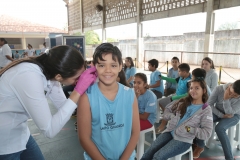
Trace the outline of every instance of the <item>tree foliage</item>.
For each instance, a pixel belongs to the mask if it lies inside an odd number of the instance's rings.
[[[218,31],[223,30],[229,30],[238,29],[238,25],[237,22],[231,22],[233,23],[227,22],[219,26]]]
[[[89,31],[85,32],[85,39],[86,45],[96,44],[100,44],[101,42],[99,36],[96,32],[92,31]],[[72,35],[76,36],[79,36],[84,35],[80,32],[77,32]]]

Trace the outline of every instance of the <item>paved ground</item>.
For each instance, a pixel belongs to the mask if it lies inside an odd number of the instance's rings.
[[[55,137],[51,139],[44,137],[36,126],[33,121],[29,120],[28,124],[32,135],[40,147],[41,150],[46,160],[83,160],[83,149],[80,144],[78,140],[77,131],[76,133],[74,123],[77,119],[72,117],[60,132],[60,133],[55,136]],[[201,155],[201,157],[197,160],[224,160],[223,151],[222,152],[222,147],[217,145],[211,145],[210,149],[205,149],[205,150]],[[234,151],[234,155],[237,160],[240,160],[240,151],[235,148],[232,150]],[[152,136],[149,132],[146,135],[146,140],[150,142],[152,142]],[[56,111],[56,110],[49,102],[52,113],[53,115]],[[182,158],[184,160],[188,160],[188,156],[186,155]],[[154,125],[158,126],[158,123]],[[147,147],[149,146],[145,146],[145,150]]]

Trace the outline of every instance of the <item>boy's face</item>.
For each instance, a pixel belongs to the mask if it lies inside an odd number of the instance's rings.
[[[118,73],[121,71],[122,67],[122,65],[120,65],[116,57],[116,61],[115,62],[112,58],[112,53],[105,53],[107,54],[103,54],[102,57],[105,61],[100,61],[102,60],[98,59],[98,63],[96,65],[97,72],[99,79],[100,82],[106,85],[110,85],[116,82],[117,76],[118,78]]]
[[[154,71],[155,69],[156,68],[149,63],[148,66],[149,71]]]
[[[178,67],[178,72],[180,77],[185,77],[187,73],[186,71],[181,71]]]
[[[172,59],[171,62],[171,64],[173,68],[177,68],[179,64],[178,60]]]

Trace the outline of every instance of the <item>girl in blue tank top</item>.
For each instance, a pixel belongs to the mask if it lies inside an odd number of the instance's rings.
[[[147,76],[143,73],[139,73],[135,74],[133,82],[134,82],[134,88],[138,101],[139,112],[140,122],[140,129],[141,131],[152,127],[154,124],[156,120],[157,112],[157,98],[156,96],[151,90],[147,89]]]
[[[82,95],[79,101],[78,112],[78,133],[81,144],[85,151],[84,156],[85,160],[97,159],[98,160],[114,160],[125,159],[134,160],[135,156],[135,149],[138,139],[140,130],[139,123],[138,106],[134,91],[134,90],[121,84],[117,83],[116,78],[117,80],[118,74],[122,68],[122,56],[120,50],[115,46],[109,43],[104,43],[97,47],[93,56],[93,62],[96,67],[99,81],[90,87],[84,95]]]

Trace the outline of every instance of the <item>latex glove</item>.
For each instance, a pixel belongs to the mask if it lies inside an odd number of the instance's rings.
[[[75,90],[81,95],[88,89],[88,87],[94,83],[97,77],[96,69],[94,66],[84,71],[79,78],[76,85],[74,89]]]

